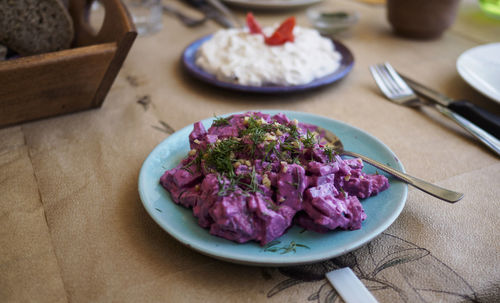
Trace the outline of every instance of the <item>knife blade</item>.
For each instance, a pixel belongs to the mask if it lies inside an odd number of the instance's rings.
[[[436,91],[433,90],[405,76],[401,75],[401,76],[414,91],[418,95],[426,98],[427,99],[447,108],[453,112],[460,115],[470,121],[497,138],[500,139],[500,117],[478,106],[477,106],[466,100],[456,100]]]
[[[211,19],[226,28],[230,28],[234,27],[233,21],[226,17],[224,13],[218,7],[214,7],[210,2],[203,0],[187,0],[187,3],[193,7],[201,11],[206,17]]]

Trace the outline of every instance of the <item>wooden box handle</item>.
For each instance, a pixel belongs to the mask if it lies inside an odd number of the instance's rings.
[[[128,12],[124,4],[119,0],[98,0],[104,6],[105,12],[104,20],[100,31],[95,35],[89,24],[90,7],[95,0],[71,0],[69,6],[69,11],[73,19],[75,30],[74,47],[85,46],[107,43],[116,43],[116,51],[96,93],[92,101],[92,106],[97,107],[101,106],[133,43],[137,35],[137,33],[131,17]]]
[[[73,47],[93,45],[103,43],[116,42],[118,43],[127,36],[134,35],[134,39],[137,34],[135,27],[129,14],[124,4],[119,0],[98,0],[104,6],[105,12],[104,20],[101,28],[99,32],[95,34],[89,24],[90,9],[95,0],[71,0],[69,4],[69,12],[73,19],[75,31],[75,35],[73,43]]]

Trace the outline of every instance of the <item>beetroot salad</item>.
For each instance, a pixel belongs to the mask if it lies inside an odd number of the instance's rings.
[[[241,243],[253,240],[263,245],[279,237],[294,224],[321,233],[338,228],[348,230],[360,229],[366,215],[359,200],[374,195],[388,188],[389,184],[385,176],[362,173],[363,164],[361,159],[343,159],[328,146],[314,125],[289,120],[284,114],[269,115],[258,112],[249,112],[223,118],[216,118],[208,130],[198,121],[189,136],[191,150],[178,166],[165,172],[160,179],[161,185],[170,192],[173,202],[191,208],[201,227],[209,229],[211,234]]]

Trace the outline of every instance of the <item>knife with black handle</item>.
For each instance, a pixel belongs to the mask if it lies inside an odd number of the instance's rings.
[[[401,76],[407,83],[417,94],[426,98],[460,115],[481,128],[496,138],[500,139],[500,117],[488,111],[465,100],[455,100],[420,84],[402,75]]]
[[[500,117],[493,114],[480,107],[477,106],[465,100],[461,100],[459,101],[452,101],[447,107],[451,110],[458,114],[459,114],[491,134],[500,140]]]

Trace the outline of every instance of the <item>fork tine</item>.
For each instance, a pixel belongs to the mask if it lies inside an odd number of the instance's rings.
[[[370,66],[370,71],[378,86],[382,92],[387,98],[392,99],[393,97],[393,95],[386,83],[382,77],[378,68],[377,69],[377,65],[374,65]]]
[[[414,94],[413,91],[399,75],[394,69],[388,62],[385,62],[384,65],[385,68],[388,72],[392,79],[396,82],[398,87],[400,88],[402,92],[406,92],[408,94]]]
[[[378,64],[370,66],[370,70],[377,84],[385,96],[389,99],[403,105],[414,106],[418,106],[420,103],[419,99],[413,91],[391,66],[387,61],[383,64]]]
[[[378,64],[377,66],[387,85],[389,85],[392,89],[394,93],[393,96],[395,98],[399,98],[402,96],[406,96],[410,93],[411,95],[411,92],[406,91],[400,87],[399,83],[395,81],[395,79],[393,75],[390,71],[385,64]]]

